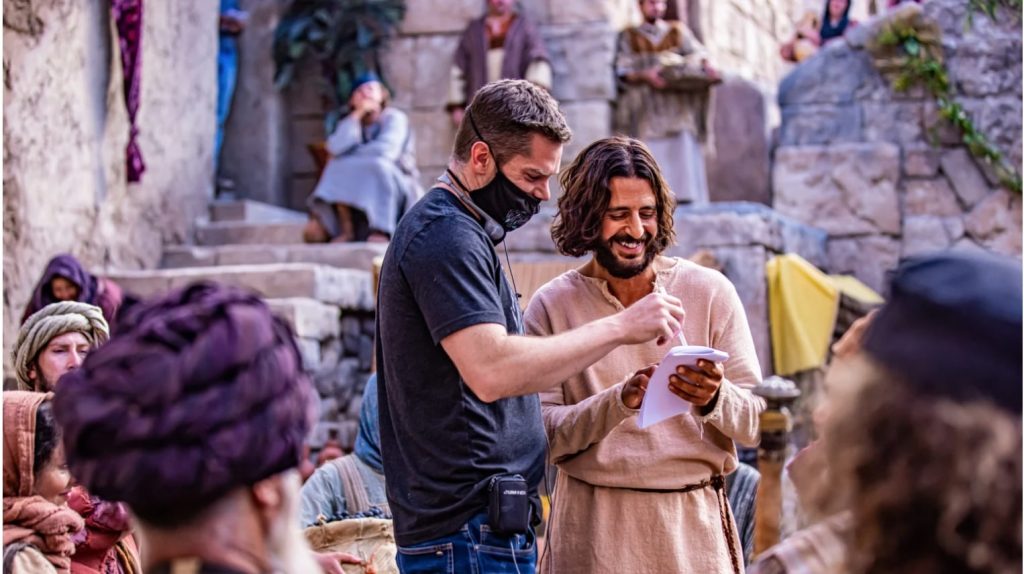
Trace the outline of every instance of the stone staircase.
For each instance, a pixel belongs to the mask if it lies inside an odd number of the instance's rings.
[[[321,448],[329,434],[336,434],[342,446],[351,448],[355,437],[362,390],[373,366],[374,298],[372,290],[372,268],[374,258],[382,256],[387,246],[361,243],[312,245],[302,244],[302,229],[306,220],[305,214],[254,201],[213,201],[207,215],[196,222],[194,244],[165,247],[159,269],[139,271],[113,271],[107,274],[128,292],[147,298],[203,279],[253,290],[265,299],[272,311],[292,325],[305,370],[310,374],[319,392],[321,421],[310,440],[313,452]]]

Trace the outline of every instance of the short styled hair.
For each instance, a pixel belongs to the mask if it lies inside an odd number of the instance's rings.
[[[488,84],[479,89],[473,98],[457,131],[452,155],[460,164],[469,161],[471,146],[482,138],[490,146],[497,163],[502,164],[517,155],[530,155],[533,134],[537,133],[553,142],[564,144],[571,139],[572,133],[556,101],[543,89],[526,80],[500,80]]]
[[[579,257],[593,250],[601,239],[602,220],[609,205],[611,196],[610,181],[614,177],[639,178],[649,182],[656,199],[658,234],[653,244],[657,254],[675,242],[674,217],[675,198],[649,149],[640,140],[619,136],[599,140],[586,147],[561,174],[560,181],[563,191],[558,201],[558,212],[552,224],[551,233],[559,252],[565,255]]]

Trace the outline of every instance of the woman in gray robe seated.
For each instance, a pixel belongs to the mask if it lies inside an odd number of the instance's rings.
[[[387,90],[374,74],[366,74],[357,79],[349,103],[351,112],[340,121],[326,143],[330,158],[308,203],[310,218],[303,235],[307,242],[366,240],[372,242],[387,242],[399,218],[423,194],[413,156],[414,143],[408,117],[403,112],[387,106],[389,97]]]

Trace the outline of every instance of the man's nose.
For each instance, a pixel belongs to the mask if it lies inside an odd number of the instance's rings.
[[[85,358],[85,354],[73,349],[69,354],[69,360],[67,366],[68,370],[76,369],[81,366]]]
[[[639,214],[632,214],[628,220],[628,231],[633,238],[639,238],[643,236],[644,230],[642,222]]]
[[[550,184],[550,180],[545,180],[544,183],[539,186],[534,190],[533,197],[541,201],[547,201],[551,199]]]

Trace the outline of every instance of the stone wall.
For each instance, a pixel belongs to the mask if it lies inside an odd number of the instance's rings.
[[[806,0],[726,0],[678,0],[677,14],[692,24],[707,47],[713,63],[742,88],[736,96],[724,89],[715,103],[724,121],[718,139],[732,143],[747,135],[754,141],[746,147],[729,146],[718,160],[713,147],[708,150],[709,174],[713,199],[752,199],[768,202],[768,146],[770,129],[779,122],[774,100],[775,88],[786,66],[778,57],[778,45],[791,35],[794,21]],[[236,180],[239,195],[302,209],[318,175],[306,145],[324,138],[323,103],[317,85],[319,73],[312,65],[296,73],[297,83],[281,94],[272,88],[271,37],[283,4],[274,0],[241,0],[241,7],[251,12],[250,24],[240,39],[240,72],[233,110],[228,122],[223,161],[224,174]],[[566,162],[585,144],[610,134],[615,85],[612,70],[616,36],[622,28],[640,22],[636,0],[521,0],[520,8],[538,24],[552,58],[555,96],[561,103],[576,136],[564,155]],[[465,24],[484,12],[484,0],[417,0],[407,2],[408,10],[400,32],[383,58],[384,71],[394,90],[394,104],[410,114],[417,138],[417,158],[425,183],[430,183],[447,161],[454,130],[444,108],[451,58]],[[752,158],[748,169],[737,170],[737,163]]]
[[[853,274],[877,290],[884,290],[886,273],[905,257],[940,249],[986,250],[1021,257],[1021,197],[1000,188],[993,174],[975,161],[949,126],[937,115],[934,101],[919,89],[897,94],[877,71],[864,46],[879,25],[878,20],[859,27],[843,41],[836,41],[795,69],[780,85],[779,98],[783,121],[773,167],[774,206],[780,212],[828,231],[828,271]],[[1009,13],[1001,13],[996,22],[976,13],[973,27],[967,28],[966,3],[956,0],[931,0],[923,5],[924,15],[941,25],[942,43],[954,93],[978,126],[1019,170],[1021,166],[1021,27]]]
[[[63,251],[75,253],[90,269],[152,267],[159,261],[163,243],[184,243],[194,217],[205,209],[211,190],[216,88],[217,4],[204,0],[147,3],[142,36],[141,104],[138,113],[139,143],[147,168],[140,183],[126,184],[125,151],[128,133],[119,53],[107,2],[54,1],[46,2],[5,2],[3,41],[4,89],[3,244],[4,341],[13,344],[19,319],[35,282],[50,256]]]

